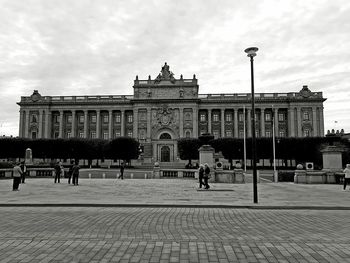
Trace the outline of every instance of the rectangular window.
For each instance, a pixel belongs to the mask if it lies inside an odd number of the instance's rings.
[[[85,116],[84,115],[80,115],[79,118],[79,123],[84,123]]]
[[[279,113],[278,116],[278,120],[281,121],[285,121],[285,117],[284,113]]]
[[[109,135],[108,132],[104,132],[103,135],[103,139],[105,139],[105,140],[109,139]]]
[[[226,114],[225,118],[226,122],[231,122],[232,120],[232,114]]]
[[[228,130],[225,132],[226,136],[227,137],[232,137],[232,131],[230,130]]]
[[[206,120],[206,115],[203,113],[201,113],[200,116],[200,120],[201,122],[205,122]]]
[[[56,140],[59,136],[59,132],[54,132],[54,138],[56,138]]]
[[[96,137],[96,132],[91,132],[90,137],[91,139],[95,139]]]
[[[32,121],[30,122],[35,123],[37,122],[37,117],[34,113],[31,118]]]
[[[59,121],[59,116],[58,115],[54,115],[53,119],[54,118],[53,122],[54,120],[54,123],[58,123]]]
[[[67,118],[67,123],[72,123],[72,115],[68,115]]]
[[[67,138],[71,138],[71,132],[67,132]]]
[[[79,132],[79,138],[84,138],[84,132]]]
[[[122,115],[119,114],[115,115],[115,121],[116,123],[120,123],[121,121],[121,116]]]
[[[244,136],[244,131],[239,131],[239,138],[243,138]]]
[[[304,112],[303,115],[303,119],[307,121],[310,120],[309,112]]]
[[[103,115],[103,121],[104,123],[108,123],[109,121],[109,116],[107,115]]]
[[[255,133],[256,137],[260,137],[260,135],[259,130],[256,130]]]
[[[92,115],[91,117],[91,121],[92,123],[96,123],[96,115]]]
[[[133,121],[133,115],[128,115],[127,119],[128,121],[128,123],[132,123]]]
[[[304,132],[304,137],[310,137],[310,130],[309,129],[305,129]]]
[[[285,137],[285,131],[284,130],[280,130],[279,133],[279,137]]]
[[[272,137],[271,132],[272,131],[266,131],[265,133],[265,137]]]
[[[203,129],[200,131],[201,136],[202,135],[204,134],[207,133],[207,131]]]
[[[271,113],[265,113],[265,121],[268,121],[266,122],[271,121]]]
[[[218,122],[219,120],[219,114],[218,113],[214,113],[213,116],[213,122]]]
[[[133,137],[133,132],[131,131],[129,131],[128,134],[129,137]]]
[[[115,133],[115,138],[122,136],[120,135],[122,134],[118,131],[116,132]]]
[[[244,121],[244,114],[243,113],[239,113],[239,117],[238,115],[239,119],[239,121],[242,122]]]
[[[37,133],[36,132],[32,132],[32,139],[36,139],[37,137]]]

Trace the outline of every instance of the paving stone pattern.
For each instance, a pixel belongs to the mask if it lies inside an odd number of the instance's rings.
[[[0,262],[146,262],[291,262],[350,262],[350,210],[273,210],[206,208],[166,208],[106,207],[0,207]]]

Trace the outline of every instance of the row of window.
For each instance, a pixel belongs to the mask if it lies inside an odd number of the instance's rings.
[[[282,122],[286,120],[286,118],[285,113],[278,113],[278,121]],[[218,122],[220,121],[219,117],[219,113],[213,113],[212,120],[214,122]],[[267,122],[272,121],[272,113],[265,113],[265,121]],[[205,113],[200,113],[200,121],[203,122],[207,121],[207,114]],[[309,112],[303,112],[303,120],[306,121],[310,120],[310,116]],[[115,123],[121,123],[121,116],[122,115],[118,114],[114,116]],[[109,115],[102,115],[102,122],[104,123],[108,123],[109,121]],[[231,122],[232,120],[232,114],[226,114],[225,117],[225,121],[227,122]],[[84,115],[79,115],[78,118],[78,122],[80,123],[84,123],[85,117]],[[92,115],[91,114],[90,119],[92,123],[96,123],[97,121],[97,117],[96,115]],[[133,115],[127,115],[126,118],[128,123],[132,123],[133,121]],[[238,114],[238,119],[240,122],[244,121],[244,116],[243,112]],[[31,122],[33,123],[37,123],[37,115],[33,114],[31,118]],[[58,115],[54,115],[54,123],[59,123],[59,117]],[[72,123],[72,115],[68,115],[67,118],[67,123]],[[257,121],[258,117],[257,114],[255,114],[255,118]]]
[[[107,115],[102,115],[101,118],[103,123],[109,123],[109,116]],[[115,123],[121,123],[121,115],[115,115],[114,118]],[[92,123],[96,123],[97,121],[97,116],[95,115],[91,115],[90,118],[90,122]],[[78,122],[80,123],[84,123],[85,119],[85,116],[83,115],[79,115],[78,118]],[[126,119],[128,123],[132,123],[133,121],[133,115],[128,115],[127,114]],[[58,115],[54,115],[53,118],[54,123],[59,123],[59,120],[60,116]],[[72,115],[68,115],[67,118],[67,123],[72,123]],[[35,121],[32,118],[32,122],[35,122],[36,122],[36,118],[35,116]],[[36,115],[32,115],[34,116]]]
[[[229,130],[225,131],[225,137],[233,137],[233,135],[232,130]],[[215,138],[219,138],[220,136],[220,132],[217,130],[213,130],[212,133]],[[278,136],[279,137],[286,137],[286,133],[284,130],[280,130]],[[272,137],[272,131],[265,131],[265,137]],[[238,134],[239,138],[243,138],[244,136],[244,131],[240,130]],[[255,131],[256,137],[260,137],[261,132],[257,130]],[[201,134],[205,134],[207,131],[202,129]]]
[[[96,139],[97,137],[97,135],[95,131],[91,131],[90,134],[89,138],[92,139]],[[109,139],[109,133],[107,132],[103,132],[102,135],[102,139]],[[85,138],[84,133],[85,132],[78,132],[77,137],[80,138]],[[72,138],[72,134],[71,132],[67,132],[66,134],[66,138]],[[119,132],[115,132],[114,137],[115,138],[120,137],[121,135],[121,133]],[[133,137],[133,132],[129,131],[126,136]],[[59,136],[59,132],[54,132],[54,138],[58,138]]]
[[[218,122],[220,121],[220,117],[219,113],[213,113],[212,117],[212,121],[214,122]],[[265,118],[264,118],[266,122],[272,121],[273,115],[272,113],[267,113],[269,112],[265,113]],[[286,120],[286,118],[285,113],[278,113],[278,121],[282,122]],[[205,113],[200,113],[200,121],[203,122],[207,121],[207,114]],[[310,120],[310,116],[309,112],[303,112],[303,120],[306,121]],[[227,122],[231,122],[232,120],[232,114],[225,114],[225,121]],[[244,114],[242,113],[238,113],[238,119],[240,122],[244,121]],[[257,114],[255,114],[255,118],[257,121],[258,117]]]

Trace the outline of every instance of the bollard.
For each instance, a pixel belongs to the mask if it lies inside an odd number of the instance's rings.
[[[144,177],[145,175],[145,179],[147,179],[147,173],[145,173]]]
[[[103,173],[102,176],[103,179],[105,179],[105,173]]]
[[[88,174],[89,179],[91,179],[91,173]]]
[[[130,178],[133,179],[133,173],[131,173]]]
[[[118,179],[119,175],[119,173],[116,174],[116,179]]]

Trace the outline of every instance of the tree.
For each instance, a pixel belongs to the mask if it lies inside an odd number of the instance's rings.
[[[129,161],[132,159],[137,159],[140,153],[139,152],[139,142],[134,139],[135,138],[125,137],[119,137],[115,139],[114,139],[104,146],[104,152],[106,157],[112,159],[118,159],[122,160]]]
[[[200,148],[201,144],[200,140],[195,138],[181,138],[179,139],[178,140],[178,148],[180,159],[184,160],[188,160],[190,165],[191,165],[191,160],[195,159],[199,159],[199,154],[198,149]]]

